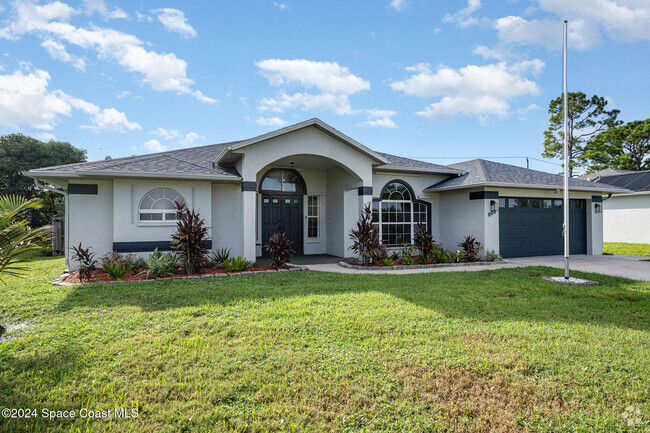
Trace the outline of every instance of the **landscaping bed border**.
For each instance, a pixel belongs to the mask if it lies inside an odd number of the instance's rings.
[[[103,281],[92,281],[80,283],[70,282],[65,282],[65,279],[71,274],[66,270],[61,276],[54,280],[52,284],[55,286],[74,286],[88,284],[102,284],[125,283],[140,283],[156,281],[171,280],[198,279],[219,277],[248,275],[261,274],[275,274],[285,272],[293,272],[310,270],[304,266],[293,265],[288,263],[287,266],[293,266],[292,268],[286,269],[282,268],[278,270],[250,271],[223,273],[195,275],[177,275],[156,279],[134,280],[129,281],[125,280]]]
[[[337,264],[344,268],[355,270],[390,271],[398,270],[419,269],[455,267],[483,266],[487,266],[497,264],[507,264],[512,263],[508,260],[500,260],[502,261],[480,262],[445,263],[435,264],[407,265],[391,266],[372,266],[356,265],[342,261]]]

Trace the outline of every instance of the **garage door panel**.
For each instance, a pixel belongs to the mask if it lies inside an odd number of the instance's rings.
[[[500,252],[503,257],[518,257],[542,255],[559,255],[564,253],[563,224],[563,208],[539,208],[501,207],[499,216]],[[584,199],[579,207],[570,209],[570,254],[586,254],[586,208]],[[528,198],[528,203],[532,203],[533,198]]]

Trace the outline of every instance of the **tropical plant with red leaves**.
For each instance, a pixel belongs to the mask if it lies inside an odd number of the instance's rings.
[[[172,247],[175,253],[180,259],[188,275],[193,274],[199,268],[206,263],[209,252],[207,248],[208,234],[204,219],[200,217],[199,212],[187,208],[185,204],[176,202],[176,210],[178,214],[178,218],[176,230],[172,235]]]
[[[292,247],[293,243],[286,235],[284,232],[276,232],[270,236],[269,240],[265,247],[271,256],[271,264],[273,268],[278,269],[285,266],[289,259],[291,258],[294,251]]]

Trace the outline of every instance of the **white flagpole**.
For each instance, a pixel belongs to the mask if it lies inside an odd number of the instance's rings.
[[[569,280],[569,192],[569,167],[570,159],[568,153],[568,101],[567,78],[567,20],[564,20],[563,45],[563,99],[564,143],[564,235],[565,279]]]

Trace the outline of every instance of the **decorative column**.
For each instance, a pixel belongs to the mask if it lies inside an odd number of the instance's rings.
[[[242,200],[243,238],[242,242],[243,256],[248,260],[255,262],[256,258],[256,205],[257,189],[255,181],[242,181]]]

